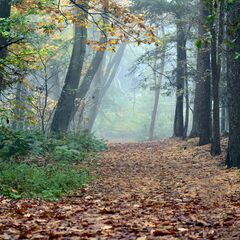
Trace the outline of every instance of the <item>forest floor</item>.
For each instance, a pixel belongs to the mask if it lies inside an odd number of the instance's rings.
[[[210,156],[209,151],[210,146],[196,147],[196,139],[185,142],[174,140],[167,140],[158,142],[112,144],[107,152],[103,152],[95,170],[96,181],[81,191],[77,196],[67,198],[60,202],[48,202],[33,200],[21,200],[15,201],[0,197],[0,239],[80,239],[84,240],[109,239],[135,239],[139,240],[168,239],[240,239],[240,187],[239,182],[240,176],[238,170],[229,170],[224,167],[224,152],[220,157],[214,158]],[[223,148],[226,148],[226,140],[223,140]]]

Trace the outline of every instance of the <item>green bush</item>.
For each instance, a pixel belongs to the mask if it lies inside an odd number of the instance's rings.
[[[30,155],[32,156],[48,156],[54,160],[73,161],[82,161],[85,157],[87,152],[101,151],[107,149],[105,142],[101,140],[96,139],[93,135],[86,133],[69,134],[54,136],[46,137],[37,132],[23,131],[16,131],[4,127],[0,127],[0,159],[7,160],[16,158],[24,158]]]
[[[31,150],[35,140],[28,136],[17,131],[15,132],[9,129],[2,127],[0,129],[0,157],[2,158],[9,159],[14,156],[26,156]]]
[[[86,170],[80,169],[77,163],[86,159],[88,153],[105,150],[107,145],[101,140],[96,139],[93,135],[87,133],[69,134],[46,137],[39,133],[27,131],[16,131],[4,127],[0,127],[0,194],[14,198],[41,198],[51,200],[55,200],[60,198],[68,193],[79,189],[84,183],[88,182],[91,178]]]
[[[13,163],[9,164],[9,163],[5,161],[0,161],[0,194],[8,196],[12,198],[40,198],[48,200],[56,200],[60,198],[70,192],[74,191],[78,189],[84,184],[88,182],[91,178],[87,170],[83,169],[79,169],[75,166],[66,164],[56,164],[53,166],[49,166],[41,167],[34,165]]]
[[[84,132],[82,133],[76,133],[67,135],[67,145],[71,148],[81,151],[83,150],[88,151],[102,151],[107,149],[107,147],[106,143],[102,140],[97,139],[94,135],[87,133],[89,132]]]
[[[65,161],[69,162],[74,161],[81,161],[85,159],[86,153],[83,151],[81,152],[75,149],[68,148],[67,146],[56,146],[52,154],[52,158],[57,161]]]

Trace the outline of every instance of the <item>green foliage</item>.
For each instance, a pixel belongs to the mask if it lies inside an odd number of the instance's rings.
[[[68,161],[76,161],[83,160],[85,157],[85,152],[81,152],[77,150],[69,148],[66,146],[57,146],[54,150],[52,156],[54,160],[61,161],[61,160]]]
[[[31,151],[33,149],[34,143],[34,139],[26,134],[17,131],[15,132],[7,128],[1,126],[0,131],[0,158],[6,159],[10,159],[11,157],[24,156],[28,155]]]
[[[38,167],[40,166],[25,164],[11,163],[4,161],[0,161],[0,194],[2,194],[15,199],[23,197],[26,198],[40,198],[48,200],[56,200],[60,198],[70,192],[76,191],[78,189],[84,184],[88,182],[91,178],[87,170],[83,169],[78,169],[76,166],[67,164],[57,164],[46,166]]]
[[[195,46],[199,49],[203,48],[202,47],[202,41],[203,40],[199,39],[195,42]]]
[[[30,156],[33,158],[42,155],[51,159],[61,161],[82,161],[85,157],[88,152],[105,150],[107,148],[105,143],[101,140],[96,139],[93,135],[87,133],[69,134],[56,136],[46,137],[41,134],[37,132],[21,131],[15,131],[11,129],[4,127],[0,127],[0,159],[5,160],[13,160],[17,158],[24,159]]]
[[[97,139],[94,135],[87,132],[83,132],[85,133],[77,133],[69,135],[68,136],[68,143],[70,147],[76,150],[78,150],[80,151],[84,149],[88,151],[103,151],[107,149],[107,147],[106,143],[102,140]]]
[[[78,163],[86,159],[88,153],[106,149],[106,145],[102,140],[97,140],[94,136],[87,133],[80,134],[69,134],[56,136],[46,137],[37,132],[21,131],[17,131],[4,127],[0,127],[0,194],[13,198],[40,198],[50,200],[56,200],[67,194],[77,190],[84,184],[90,180],[91,178],[87,170],[80,167]]]

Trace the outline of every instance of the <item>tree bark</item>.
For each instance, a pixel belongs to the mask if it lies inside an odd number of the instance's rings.
[[[229,137],[228,152],[227,156],[226,163],[228,167],[236,167],[240,168],[240,93],[240,58],[235,55],[240,52],[240,28],[239,24],[240,8],[240,1],[234,1],[229,7],[227,28],[228,40],[229,44],[228,45],[227,68],[228,97],[229,119]]]
[[[77,92],[83,67],[86,50],[87,30],[86,26],[81,26],[74,24],[75,33],[74,36],[74,44],[71,58],[67,74],[60,98],[59,99],[50,129],[51,131],[56,133],[63,132],[67,132],[70,123],[72,111],[76,97]],[[84,19],[87,19],[87,14],[84,14]]]
[[[151,122],[149,132],[149,139],[151,142],[154,138],[154,132],[156,123],[158,108],[160,96],[161,88],[161,84],[163,75],[157,76],[158,75],[155,71],[154,74],[155,88],[154,92],[155,91],[154,105],[152,113]],[[160,73],[164,73],[165,66],[166,50],[164,46],[161,56],[161,62]],[[154,68],[156,69],[156,63]]]
[[[0,19],[5,19],[10,17],[11,9],[11,0],[1,0],[0,3]],[[3,36],[2,35],[0,31],[0,59],[5,59],[7,56],[7,49],[8,48],[4,47],[7,43],[7,39]],[[4,73],[4,67],[1,66],[0,69],[0,95],[5,88],[6,82],[5,84],[4,76],[3,71]],[[3,20],[0,20],[0,26],[2,21]]]
[[[15,114],[14,119],[12,124],[12,128],[16,130],[23,130],[24,126],[24,107],[25,109],[23,95],[24,95],[23,86],[21,82],[18,82],[16,88],[16,95],[15,99],[16,103],[15,102],[14,116]]]
[[[221,133],[223,136],[226,132],[226,107],[224,106],[222,106],[221,111]]]
[[[177,74],[176,85],[177,89],[176,96],[176,108],[175,112],[174,129],[174,136],[177,137],[183,137],[184,129],[184,118],[183,114],[184,106],[184,83],[186,75],[185,68],[185,64],[187,59],[186,48],[186,47],[185,24],[179,21],[177,24]]]
[[[183,139],[186,139],[187,137],[188,132],[189,118],[190,103],[189,102],[189,86],[188,82],[187,69],[187,63],[186,66],[186,70],[185,85],[185,95],[186,107],[185,112],[186,110],[185,117],[184,130],[183,135]]]
[[[197,112],[198,120],[199,146],[211,143],[210,142],[211,134],[211,85],[210,68],[211,70],[210,63],[210,53],[208,47],[204,43],[203,46],[198,49],[197,64],[197,80],[198,84],[197,89],[200,92],[196,92],[195,100],[199,102],[198,107],[198,114]],[[199,30],[199,38],[203,38],[207,34],[207,30],[205,24],[205,20],[209,15],[209,11],[206,9],[204,0],[200,0],[200,5]]]
[[[196,81],[195,89],[194,106],[193,113],[193,117],[192,128],[191,132],[189,136],[191,138],[199,137],[199,130],[198,126],[199,118],[199,109],[201,102],[198,100],[201,99],[200,84],[196,77],[195,83]]]
[[[222,0],[220,1],[219,14],[219,22],[218,27],[219,25],[218,34],[218,42],[217,39],[217,32],[216,25],[218,24],[212,24],[211,27],[211,33],[212,37],[211,42],[211,56],[212,78],[212,85],[213,105],[213,123],[212,134],[211,155],[214,156],[218,155],[221,153],[220,132],[220,124],[219,91],[219,87],[221,68],[221,49],[223,41],[223,31],[224,9],[224,1]],[[214,14],[214,11],[212,10],[212,14]]]
[[[115,77],[117,73],[123,56],[126,48],[126,43],[123,43],[119,48],[113,59],[109,63],[105,71],[105,75],[104,73],[101,77],[102,80],[101,83],[102,86],[97,85],[93,95],[94,97],[94,101],[92,106],[89,112],[89,121],[86,127],[89,132],[91,132],[93,128],[95,121],[97,117],[98,113],[102,100],[110,86]]]

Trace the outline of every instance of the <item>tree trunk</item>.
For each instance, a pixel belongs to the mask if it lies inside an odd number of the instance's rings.
[[[188,130],[189,120],[189,111],[190,107],[189,98],[189,87],[187,73],[187,63],[186,66],[186,70],[185,85],[185,94],[186,108],[185,119],[184,130],[183,135],[183,139],[186,139],[187,137]]]
[[[11,0],[1,0],[0,3],[0,26],[2,21],[1,19],[5,19],[10,17],[11,7]],[[5,59],[7,56],[7,48],[5,47],[7,43],[7,39],[0,33],[0,59]],[[4,70],[2,66],[0,66],[0,95],[5,88],[6,83],[5,82],[4,77],[4,73],[3,75]]]
[[[220,139],[220,133],[219,104],[219,80],[220,76],[219,71],[219,66],[217,63],[217,49],[216,47],[217,43],[216,38],[216,33],[214,29],[212,32],[211,57],[211,61],[212,61],[211,65],[212,69],[212,87],[213,107],[213,121],[212,134],[211,155],[214,156],[219,155],[221,152]]]
[[[17,84],[16,91],[16,96],[15,101],[16,101],[15,105],[14,114],[15,115],[14,118],[12,125],[12,128],[16,130],[23,130],[24,126],[24,110],[23,110],[25,106],[24,107],[23,91],[23,87],[22,83],[18,82]]]
[[[174,136],[177,137],[183,137],[184,129],[184,119],[183,115],[184,103],[184,83],[186,75],[185,68],[185,64],[187,59],[186,48],[186,47],[185,24],[179,21],[177,24],[177,74],[176,85],[177,89],[176,96],[176,108],[175,112],[174,129]]]
[[[100,66],[104,56],[105,51],[97,51],[87,72],[80,86],[77,94],[77,98],[81,100],[83,100],[88,92],[92,82]],[[100,40],[100,42],[103,42],[103,40]]]
[[[154,138],[154,132],[156,123],[158,108],[160,96],[161,86],[162,79],[163,75],[158,76],[157,72],[154,72],[155,89],[154,90],[155,92],[154,105],[152,113],[151,122],[149,132],[149,139],[151,142]],[[165,68],[165,64],[166,50],[164,46],[161,56],[161,62],[160,73],[164,73]],[[155,62],[155,67],[154,67],[156,70],[157,65]]]
[[[91,97],[92,101],[91,100],[91,105],[89,111],[87,111],[87,123],[85,127],[83,128],[89,132],[91,132],[96,118],[99,105],[99,101],[101,89],[103,87],[104,79],[103,79],[105,63],[106,55],[105,55],[100,66],[99,67],[98,71],[96,74],[93,84],[95,86],[91,87],[93,88],[93,93]]]
[[[100,50],[102,51],[97,51],[88,69],[86,74],[81,82],[80,86],[77,92],[76,98],[80,101],[77,102],[79,102],[85,101],[85,98],[89,90],[97,72],[98,72],[100,66],[104,57],[105,51],[106,50]],[[71,113],[72,112],[71,118],[72,120],[79,109],[79,105],[72,105]],[[100,37],[100,44],[106,42],[107,40],[106,36],[105,35]],[[80,115],[83,114],[84,109],[80,109]]]
[[[226,132],[226,110],[225,106],[222,106],[221,111],[221,133],[223,136]]]
[[[191,138],[199,137],[199,130],[198,126],[199,118],[199,109],[201,102],[200,103],[201,96],[200,87],[200,83],[197,79],[197,77],[196,77],[195,94],[194,100],[194,104],[193,117],[192,128],[191,132],[189,136]]]
[[[229,6],[228,19],[227,29],[228,37],[228,42],[232,44],[228,44],[227,69],[228,94],[229,121],[229,137],[228,152],[227,156],[226,163],[228,167],[236,167],[240,168],[240,93],[240,58],[235,55],[240,52],[240,28],[239,24],[240,8],[240,1],[235,1]]]
[[[210,53],[208,47],[204,45],[198,50],[197,65],[197,79],[198,83],[197,90],[200,91],[196,93],[196,101],[199,101],[198,108],[198,124],[199,142],[199,146],[211,143],[210,142],[211,134],[211,85],[210,68],[211,70],[210,63]],[[205,26],[205,20],[209,15],[209,11],[206,9],[204,0],[201,0],[200,3],[199,34],[199,38],[203,38],[207,34],[207,30]]]
[[[83,67],[86,50],[87,30],[86,26],[80,26],[76,23],[74,26],[75,31],[74,40],[74,44],[71,58],[67,74],[60,98],[58,102],[52,123],[50,128],[52,132],[58,133],[67,131],[70,123],[72,111],[76,97],[77,92]],[[84,19],[86,19],[88,15],[84,14]]]
[[[216,24],[212,24],[211,27],[211,33],[212,37],[211,42],[211,56],[212,78],[212,84],[213,106],[213,123],[212,134],[211,155],[214,156],[218,155],[221,153],[220,132],[220,127],[219,96],[219,87],[221,68],[221,49],[223,41],[223,31],[224,9],[224,2],[225,1],[221,0],[220,4],[219,13],[219,21],[218,42],[217,39],[217,35]],[[212,9],[212,14],[214,14],[213,10]]]
[[[97,86],[93,95],[94,97],[94,102],[89,112],[89,121],[86,127],[89,132],[91,132],[98,114],[98,111],[100,107],[102,100],[110,86],[116,75],[118,71],[122,58],[126,48],[126,43],[123,43],[119,48],[113,59],[109,63],[105,71],[105,75],[104,73],[102,77],[101,75],[102,82],[101,80],[102,86]]]

